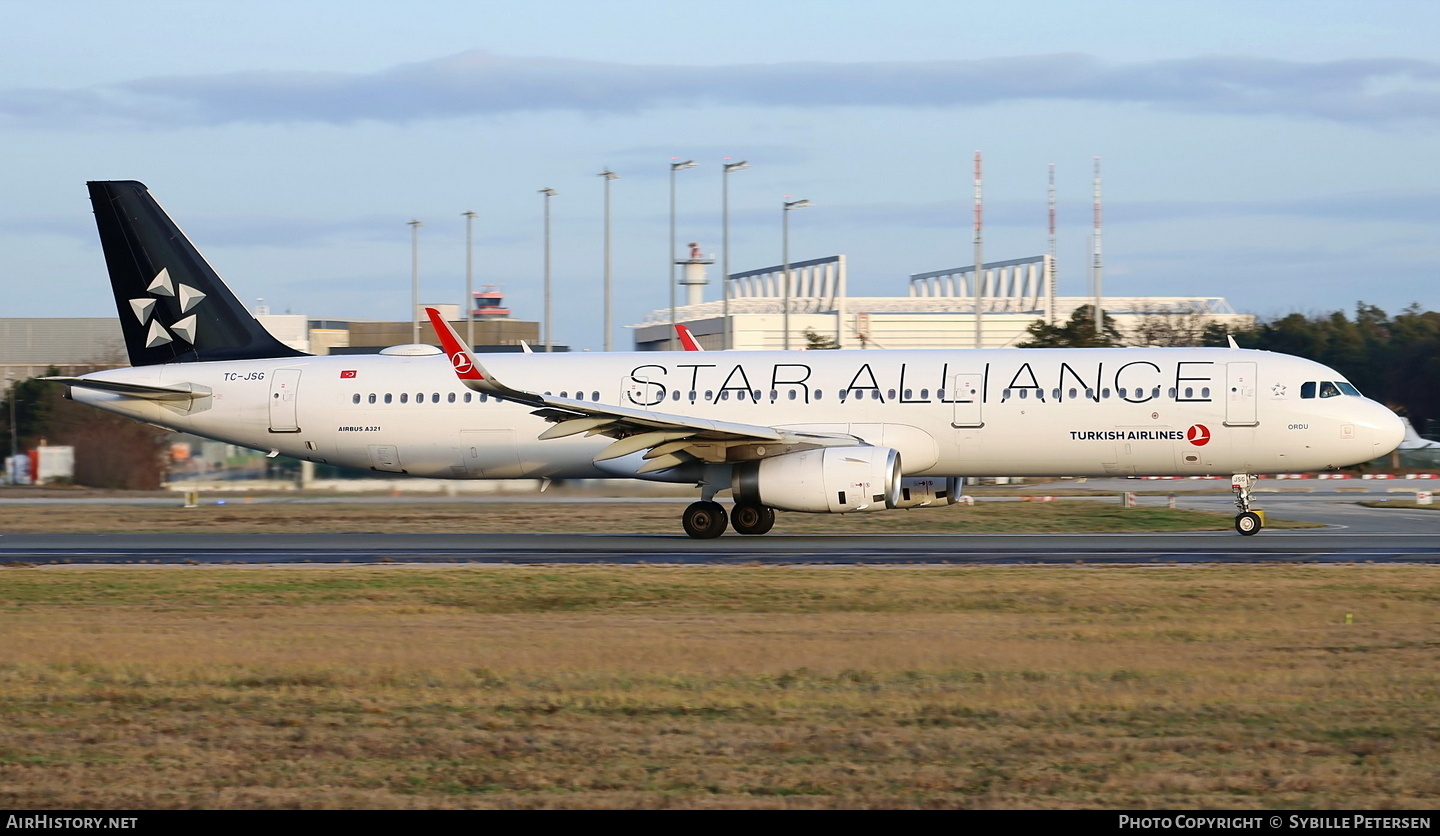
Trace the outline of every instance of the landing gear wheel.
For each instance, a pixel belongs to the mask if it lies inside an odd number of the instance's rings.
[[[737,533],[744,535],[762,535],[768,533],[774,525],[776,514],[773,508],[756,503],[742,502],[735,504],[732,509],[730,519],[731,524]]]
[[[696,539],[710,539],[718,537],[725,531],[728,521],[726,512],[721,504],[711,501],[699,501],[688,506],[682,516],[683,527],[689,536]]]
[[[1235,521],[1235,527],[1238,533],[1247,536],[1252,536],[1261,530],[1263,524],[1261,516],[1254,512],[1247,511],[1236,516]]]

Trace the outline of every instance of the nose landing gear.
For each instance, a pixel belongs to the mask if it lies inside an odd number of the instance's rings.
[[[1264,525],[1264,519],[1263,512],[1251,511],[1251,492],[1258,478],[1253,474],[1237,474],[1232,476],[1231,487],[1236,496],[1236,505],[1240,512],[1235,519],[1235,528],[1240,535],[1252,536],[1261,530]]]

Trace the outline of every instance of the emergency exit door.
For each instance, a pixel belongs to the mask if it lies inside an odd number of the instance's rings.
[[[952,407],[952,428],[979,428],[984,426],[982,410],[983,406],[983,396],[984,374],[978,371],[969,373],[958,373],[952,379],[951,399]]]

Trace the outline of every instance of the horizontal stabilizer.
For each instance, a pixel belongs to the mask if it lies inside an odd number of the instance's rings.
[[[195,384],[178,384],[172,387],[163,387],[78,377],[57,376],[40,378],[43,380],[63,383],[67,385],[114,393],[129,397],[148,400],[169,401],[189,400],[210,395],[211,388]]]

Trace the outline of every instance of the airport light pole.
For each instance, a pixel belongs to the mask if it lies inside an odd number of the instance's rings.
[[[468,211],[461,214],[466,218],[466,291],[465,304],[467,327],[467,346],[472,352],[474,349],[474,328],[473,261],[473,239],[472,230],[473,222],[477,215],[472,211]]]
[[[790,347],[790,325],[789,321],[791,292],[791,272],[788,243],[788,218],[791,210],[808,207],[813,204],[807,200],[802,199],[791,201],[783,201],[782,221],[783,289],[783,314],[782,318],[783,344],[784,349],[788,351]]]
[[[550,199],[557,194],[556,190],[547,187],[538,191],[544,196],[544,311],[543,309],[545,351],[549,353],[553,352],[552,324],[551,260],[551,224]]]
[[[671,162],[670,167],[670,235],[668,259],[669,267],[669,298],[670,326],[668,343],[671,351],[676,348],[675,326],[676,322],[676,282],[675,271],[676,263],[675,252],[676,230],[676,172],[697,166],[693,159],[681,162]]]
[[[412,343],[418,344],[420,340],[419,309],[419,273],[418,250],[418,229],[424,225],[420,221],[412,219],[408,224],[412,230],[412,274],[411,278],[412,292]]]
[[[722,349],[728,351],[731,347],[731,329],[728,299],[729,277],[729,242],[728,207],[728,177],[732,172],[746,169],[750,167],[747,161],[724,162],[722,166],[722,277],[721,281],[722,299],[722,328],[723,332]]]
[[[603,351],[612,352],[612,281],[610,191],[611,182],[620,176],[607,168],[596,176],[604,178],[603,218],[604,258],[604,326]]]

